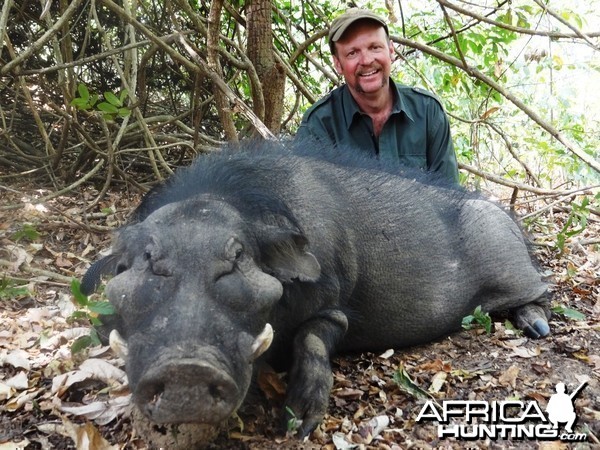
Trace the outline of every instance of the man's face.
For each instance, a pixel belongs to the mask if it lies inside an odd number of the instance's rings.
[[[382,26],[372,21],[359,21],[345,32],[341,39],[335,43],[336,53],[333,57],[335,67],[339,74],[343,75],[353,95],[364,95],[375,94],[384,89],[388,90],[393,51],[393,46]]]

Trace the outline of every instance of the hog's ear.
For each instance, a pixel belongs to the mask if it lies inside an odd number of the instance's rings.
[[[97,261],[91,265],[81,280],[80,290],[85,295],[92,295],[100,285],[102,276],[114,273],[118,260],[118,255],[110,254]]]
[[[290,282],[295,279],[312,282],[318,279],[321,272],[321,268],[319,263],[314,255],[305,249],[308,242],[305,236],[299,232],[273,226],[267,226],[262,231],[259,241],[262,259],[262,263],[269,268],[273,275],[278,278],[281,282]]]

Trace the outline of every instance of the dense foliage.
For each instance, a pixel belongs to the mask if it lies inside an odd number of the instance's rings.
[[[98,181],[105,187],[124,182],[139,186],[167,176],[173,168],[224,142],[256,136],[288,138],[293,135],[306,108],[341,81],[331,63],[326,37],[329,22],[347,6],[340,1],[311,2],[254,0],[248,2],[191,0],[152,1],[125,0],[35,2],[28,0],[5,1],[0,18],[1,65],[0,70],[0,176],[4,179],[27,173],[41,173],[58,187],[71,187],[89,179]],[[597,65],[599,25],[593,4],[537,0],[460,2],[438,1],[358,2],[358,6],[371,8],[389,19],[392,38],[398,45],[394,76],[406,84],[423,86],[439,96],[452,119],[454,141],[462,167],[463,183],[480,185],[484,179],[515,189],[513,201],[524,193],[570,199],[572,190],[587,187],[587,211],[597,212],[600,163],[597,147],[598,109],[589,87],[600,78]]]

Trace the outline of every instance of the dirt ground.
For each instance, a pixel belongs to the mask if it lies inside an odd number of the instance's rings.
[[[281,433],[278,418],[285,379],[281,374],[262,372],[252,401],[244,405],[207,448],[269,449],[434,448],[530,448],[535,449],[600,448],[600,254],[597,246],[581,246],[573,239],[562,256],[547,246],[536,247],[543,269],[552,273],[553,307],[577,310],[582,316],[555,314],[551,322],[552,336],[542,340],[530,340],[507,328],[501,317],[494,317],[494,328],[489,336],[480,328],[460,332],[426,345],[374,354],[368,353],[337,356],[333,362],[334,384],[328,414],[320,427],[304,442]],[[70,279],[80,278],[93,259],[110,244],[109,229],[122,224],[140,196],[112,192],[87,216],[82,209],[96,198],[92,190],[35,204],[35,200],[50,193],[14,185],[0,192],[0,449],[143,449],[169,441],[168,448],[186,448],[186,431],[148,425],[133,426],[123,362],[109,347],[92,346],[73,354],[70,347],[77,338],[89,334],[90,325],[85,317],[74,321]],[[558,440],[513,439],[464,441],[452,438],[439,439],[437,422],[416,422],[426,400],[466,400],[535,402],[543,412],[558,382],[565,383],[568,393],[586,383],[573,402],[577,416],[575,432],[586,437],[584,442],[562,442]],[[598,223],[591,223],[578,240],[598,236]],[[535,235],[536,240],[550,242],[546,236]]]

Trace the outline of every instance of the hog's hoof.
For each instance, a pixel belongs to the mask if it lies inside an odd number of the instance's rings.
[[[149,449],[176,449],[174,450],[200,449],[208,445],[215,439],[219,432],[219,426],[204,424],[185,424],[173,425],[157,424],[151,421],[135,406],[132,408],[131,419],[133,427],[137,433],[145,442]]]
[[[550,328],[548,322],[551,315],[550,311],[542,305],[531,303],[523,306],[517,309],[514,314],[515,318],[515,325],[525,333],[528,337],[537,339],[545,337],[550,334]]]
[[[532,332],[535,335],[531,336],[535,338],[544,337],[550,334],[550,330],[549,325],[545,319],[538,319],[533,323],[532,328],[533,328]]]

